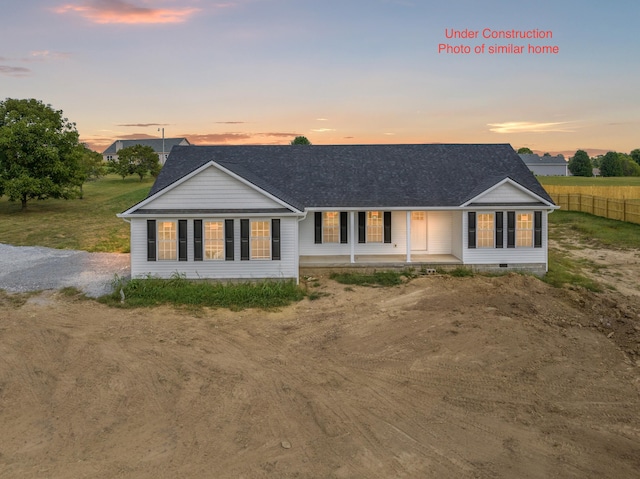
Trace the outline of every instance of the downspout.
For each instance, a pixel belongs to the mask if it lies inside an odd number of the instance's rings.
[[[298,218],[298,225],[296,233],[297,237],[296,246],[296,258],[297,256],[296,265],[296,284],[299,284],[300,274],[300,234],[299,223],[307,218],[308,211],[305,209],[303,216]]]

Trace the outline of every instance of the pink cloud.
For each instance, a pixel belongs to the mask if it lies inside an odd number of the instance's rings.
[[[89,0],[78,4],[71,3],[63,5],[54,9],[55,12],[60,14],[73,13],[78,14],[94,23],[103,24],[155,24],[178,23],[184,22],[200,9],[190,7],[182,8],[152,8],[137,6],[123,0]]]

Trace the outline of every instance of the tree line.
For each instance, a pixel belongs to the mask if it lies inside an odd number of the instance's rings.
[[[588,154],[583,150],[577,150],[573,157],[570,158],[568,165],[569,171],[575,176],[579,176],[590,177],[594,176],[594,168],[599,169],[599,174],[604,177],[635,176],[640,176],[640,149],[635,149],[628,154],[611,151],[605,154],[590,158]]]
[[[640,148],[632,150],[629,154],[611,151],[603,155],[591,157],[583,150],[577,150],[575,154],[569,159],[568,166],[569,171],[575,176],[579,176],[590,177],[594,176],[594,169],[599,169],[599,174],[604,177],[629,176],[640,176]],[[533,152],[528,148],[524,147],[517,150],[518,154],[532,154]],[[543,156],[551,156],[548,152]]]

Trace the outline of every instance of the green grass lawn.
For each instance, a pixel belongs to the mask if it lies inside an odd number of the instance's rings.
[[[129,252],[129,224],[115,216],[146,197],[153,182],[152,178],[140,182],[138,178],[131,177],[123,180],[119,177],[110,175],[97,181],[84,184],[84,199],[62,200],[50,199],[42,201],[30,200],[26,211],[22,211],[20,202],[9,202],[6,197],[0,198],[0,243],[6,243],[18,246],[43,246],[61,249],[75,249],[93,252]]]
[[[640,177],[594,177],[590,178],[586,177],[562,176],[538,176],[537,179],[543,186],[548,185],[571,186],[640,186]]]
[[[640,249],[640,225],[621,221],[613,220],[580,212],[558,210],[549,215],[549,233],[550,237],[559,241],[571,234],[577,235],[585,242],[592,242],[606,247]]]

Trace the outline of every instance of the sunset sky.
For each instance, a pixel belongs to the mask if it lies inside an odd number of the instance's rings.
[[[540,152],[572,154],[578,147],[595,154],[612,150],[627,152],[640,146],[640,37],[637,26],[640,15],[640,1],[624,0],[454,0],[442,1],[414,0],[6,0],[2,2],[0,57],[0,98],[36,98],[62,111],[76,124],[82,140],[100,152],[116,139],[158,137],[163,127],[166,137],[186,137],[194,144],[287,144],[297,135],[306,135],[315,144],[418,143],[506,143]],[[481,38],[484,30],[552,31],[552,39],[510,39]],[[445,39],[445,32],[452,29],[478,31],[478,39]],[[440,43],[470,46],[471,54],[438,53]],[[524,53],[488,54],[490,46],[524,46]],[[558,54],[527,53],[527,45],[559,47]],[[485,53],[473,52],[485,44]]]

